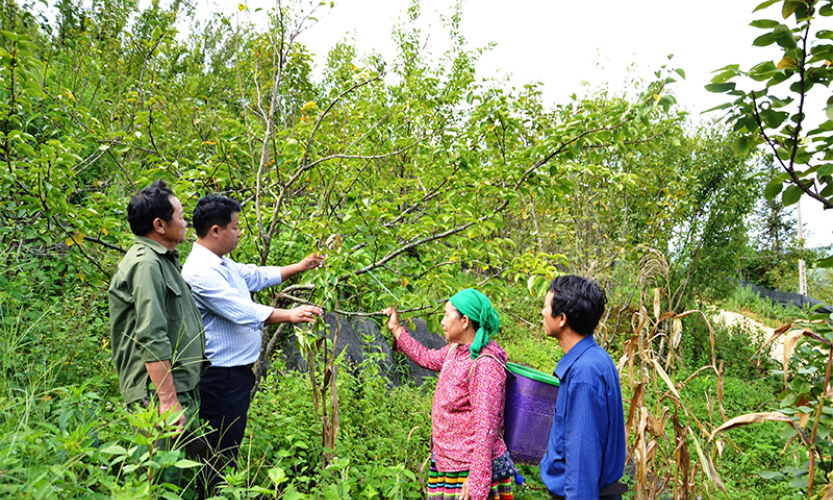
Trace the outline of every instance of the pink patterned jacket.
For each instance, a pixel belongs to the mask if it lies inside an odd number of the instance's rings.
[[[473,500],[486,500],[490,489],[492,473],[491,461],[507,451],[502,435],[504,414],[506,376],[503,367],[492,358],[481,357],[475,362],[470,356],[469,345],[450,344],[440,349],[430,349],[421,345],[404,328],[394,348],[402,352],[417,364],[428,369],[440,372],[432,405],[432,435],[434,456],[438,470],[444,472],[469,471],[469,490]],[[507,359],[505,351],[491,340],[481,351],[481,355],[490,354],[505,363]],[[475,367],[469,378],[473,362]]]

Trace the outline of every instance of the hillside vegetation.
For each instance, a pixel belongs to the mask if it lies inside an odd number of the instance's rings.
[[[797,360],[778,365],[754,355],[766,339],[712,326],[701,311],[736,294],[739,273],[762,286],[787,283],[800,257],[814,263],[825,251],[809,252],[785,230],[787,207],[803,196],[829,202],[831,163],[825,163],[833,121],[809,132],[796,125],[775,135],[765,132],[783,127],[780,108],[799,101],[785,98],[760,111],[728,80],[748,77],[769,87],[798,80],[795,95],[829,83],[830,32],[808,29],[814,14],[831,15],[831,2],[785,1],[779,22],[759,22],[779,48],[797,51],[796,36],[816,44],[765,74],[728,69],[710,88],[730,95],[725,121],[694,126],[677,105],[673,84],[686,73],[669,59],[652,80],[577,92],[557,106],[544,104],[539,83],[517,88],[476,75],[475,62],[487,48],[469,47],[460,29],[460,7],[450,7],[442,31],[451,49],[432,58],[424,49],[427,35],[416,28],[420,5],[415,1],[391,31],[399,49],[393,59],[358,52],[347,40],[332,47],[320,68],[304,44],[308,27],[329,7],[291,1],[278,9],[194,18],[194,5],[181,1],[140,3],[134,0],[58,1],[48,5],[0,0],[0,495],[11,498],[190,498],[153,480],[163,466],[199,467],[178,451],[139,452],[171,429],[153,412],[131,414],[122,406],[110,346],[106,288],[131,239],[125,207],[133,193],[157,179],[167,179],[189,215],[201,196],[218,193],[240,200],[242,237],[233,259],[271,266],[295,262],[312,251],[325,252],[328,265],[256,298],[285,308],[306,300],[346,315],[372,314],[394,303],[438,332],[443,301],[461,287],[476,287],[493,299],[503,324],[497,340],[514,360],[550,373],[562,353],[539,329],[540,309],[549,279],[564,272],[590,277],[606,289],[609,303],[597,339],[619,364],[625,402],[631,498],[806,498],[824,491],[833,468],[832,413],[827,405],[831,360],[829,319],[801,312],[792,328],[776,329]],[[238,472],[226,475],[224,498],[421,498],[429,445],[432,384],[389,388],[372,362],[355,374],[334,362],[339,377],[323,378],[333,355],[321,338],[307,338],[300,347],[313,362],[315,378],[286,370],[278,351],[265,356]],[[546,499],[534,467],[525,467],[516,498]],[[782,142],[768,157],[753,147],[770,139]],[[747,421],[779,421],[750,426],[731,418],[754,413]],[[289,332],[278,327],[263,333],[281,339]],[[187,256],[195,235],[179,248]],[[819,268],[818,283],[830,278]]]

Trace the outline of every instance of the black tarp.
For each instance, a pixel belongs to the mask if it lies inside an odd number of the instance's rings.
[[[776,291],[756,285],[748,281],[742,280],[740,285],[749,287],[752,291],[761,297],[765,297],[778,304],[789,305],[793,305],[803,309],[812,307],[818,304],[822,304],[815,312],[828,314],[833,313],[833,309],[831,306],[813,298],[797,293]]]

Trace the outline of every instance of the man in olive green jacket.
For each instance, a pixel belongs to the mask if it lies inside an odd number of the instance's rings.
[[[177,427],[194,429],[198,425],[199,381],[207,365],[203,322],[187,285],[181,277],[179,255],[175,248],[184,241],[187,226],[180,202],[164,181],[158,181],[136,193],[130,201],[127,212],[131,231],[136,235],[135,242],[123,259],[109,289],[109,302],[112,351],[120,382],[120,388],[126,404],[157,402],[160,414],[184,410],[177,422]]]

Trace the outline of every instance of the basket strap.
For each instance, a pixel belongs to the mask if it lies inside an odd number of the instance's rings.
[[[487,353],[485,354],[480,354],[474,361],[471,366],[468,377],[468,383],[470,386],[472,376],[477,363],[481,358],[491,358],[504,368],[504,373],[509,373],[504,362],[497,358],[496,356]],[[499,431],[502,438],[505,434],[505,421],[503,420],[503,416],[501,416],[501,423]]]
[[[472,364],[469,372],[468,379],[469,383],[471,382],[471,378],[474,370],[476,366],[477,361],[483,358],[490,358],[494,360],[506,370],[506,365],[500,359],[493,355],[486,353],[487,354],[482,354],[477,357]]]
[[[449,361],[455,354],[456,352],[456,348],[457,348],[459,344],[455,343],[450,343],[450,349],[448,350],[444,361],[443,360],[443,365]]]

